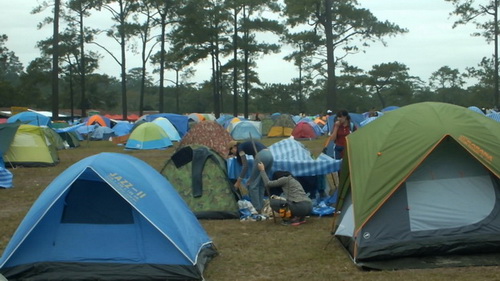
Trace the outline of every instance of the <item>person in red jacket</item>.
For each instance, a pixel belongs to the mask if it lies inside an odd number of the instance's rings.
[[[346,146],[346,137],[355,130],[355,128],[350,116],[347,110],[341,110],[337,112],[336,119],[331,133],[326,142],[324,146],[324,152],[326,148],[331,141],[334,141],[335,145],[335,159],[342,159],[345,146]]]

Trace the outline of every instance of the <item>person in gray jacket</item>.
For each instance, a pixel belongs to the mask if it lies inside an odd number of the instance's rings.
[[[275,198],[271,197],[270,202],[271,209],[275,212],[279,212],[283,219],[283,224],[290,224],[296,226],[306,222],[306,216],[310,215],[312,211],[312,202],[305,192],[300,182],[296,180],[290,172],[286,171],[277,171],[273,173],[273,180],[269,179],[265,170],[265,166],[262,162],[258,163],[258,168],[265,185],[268,189],[273,188],[281,187],[283,191],[282,197]],[[290,215],[286,215],[286,211],[290,211]]]

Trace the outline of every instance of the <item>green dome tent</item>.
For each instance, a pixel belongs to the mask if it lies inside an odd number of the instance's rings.
[[[456,254],[476,254],[482,252],[500,251],[500,194],[499,187],[500,165],[500,124],[466,108],[443,103],[426,102],[406,106],[387,113],[347,137],[347,147],[340,174],[339,198],[337,208],[340,214],[335,222],[334,234],[348,251],[356,264],[365,267],[396,269],[402,265],[389,264],[402,258]],[[412,267],[429,267],[437,265],[413,262]]]
[[[54,142],[48,137],[44,131],[44,128],[37,126],[25,124],[26,125],[20,125],[9,148],[5,153],[4,158],[6,165],[13,167],[18,166],[56,166],[59,162],[59,156]]]
[[[226,161],[215,151],[206,146],[200,145],[190,145],[179,148],[176,152],[166,163],[160,172],[174,187],[194,213],[198,219],[232,219],[239,218],[239,211],[237,203],[237,196],[227,175]]]

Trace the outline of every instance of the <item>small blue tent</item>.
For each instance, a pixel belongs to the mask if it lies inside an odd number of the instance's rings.
[[[32,111],[23,111],[12,116],[7,119],[7,123],[11,123],[20,122],[24,124],[28,124],[36,126],[51,126],[51,118],[39,113]]]
[[[163,117],[159,117],[152,121],[154,123],[160,126],[165,132],[168,136],[171,141],[179,141],[182,139],[181,138],[177,130],[169,120]]]
[[[181,138],[186,134],[189,129],[189,121],[188,116],[171,113],[159,113],[157,114],[147,115],[144,120],[151,122],[157,118],[162,117],[168,119],[177,130]]]
[[[114,127],[113,125],[113,130],[115,135],[118,136],[124,136],[130,134],[132,130],[133,126],[134,125],[126,121],[118,121]]]
[[[169,182],[153,168],[146,163],[130,155],[114,153],[101,153],[86,158],[72,165],[57,177],[41,194],[27,214],[14,234],[0,259],[0,271],[7,279],[54,280],[156,280],[202,280],[205,266],[217,253],[208,235],[189,208]]]
[[[230,127],[229,128],[231,136],[234,140],[258,139],[262,138],[261,128],[260,130],[261,123],[256,121],[239,121],[241,122],[232,123]]]

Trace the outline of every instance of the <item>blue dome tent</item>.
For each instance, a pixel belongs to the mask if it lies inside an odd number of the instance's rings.
[[[189,208],[169,182],[159,173],[146,163],[130,155],[115,153],[101,153],[86,158],[74,164],[63,172],[42,192],[17,229],[0,259],[0,273],[8,279],[29,279],[36,275],[37,280],[83,280],[87,279],[110,280],[138,280],[146,275],[151,281],[155,278],[163,280],[202,280],[205,266],[217,253],[208,235]]]

